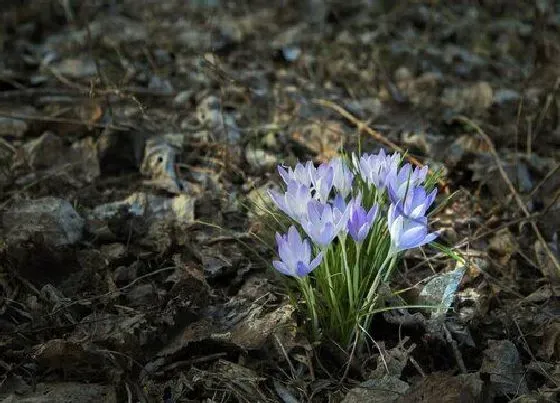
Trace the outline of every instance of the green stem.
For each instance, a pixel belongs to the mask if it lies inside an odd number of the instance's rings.
[[[397,256],[397,253],[392,254],[390,251],[389,256],[393,256],[392,259],[391,263],[384,277],[384,282],[388,282],[391,275],[394,269]]]
[[[365,302],[362,306],[362,311],[366,313],[364,313],[364,319],[362,327],[366,332],[369,327],[372,319],[372,309],[373,303],[375,299],[374,296],[376,296],[383,272],[388,263],[390,262],[388,270],[390,271],[395,264],[396,260],[396,254],[388,254],[386,258],[377,272],[376,277],[369,291]],[[360,350],[362,350],[365,339],[361,336],[359,342],[360,346]]]
[[[353,277],[349,267],[348,262],[345,246],[345,237],[340,239],[341,246],[343,262],[346,279],[349,300],[350,306],[354,307],[354,301],[355,301],[354,297],[353,286]]]
[[[333,283],[329,265],[328,258],[325,258],[325,268],[330,298],[330,308],[335,310],[336,315],[340,325],[344,322],[342,320],[342,316],[340,312],[340,305],[335,296],[334,291]],[[325,257],[328,257],[327,251],[325,251]]]
[[[366,298],[366,305],[368,305],[373,296],[376,292],[380,282],[382,273],[385,268],[386,265],[388,264],[392,257],[392,255],[388,254],[386,258],[377,272],[376,275],[375,279],[372,285],[369,290],[368,294]]]
[[[298,280],[301,288],[303,292],[306,303],[307,309],[310,314],[312,322],[312,331],[314,336],[315,342],[319,337],[319,328],[318,317],[316,311],[316,305],[315,296],[312,288],[308,280],[308,276]]]
[[[360,266],[360,261],[361,243],[356,243],[356,255],[355,262],[353,270],[353,288],[355,295],[359,295],[359,284],[361,279]]]

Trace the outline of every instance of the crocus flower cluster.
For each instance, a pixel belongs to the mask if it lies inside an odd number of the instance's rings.
[[[284,192],[270,191],[272,202],[292,221],[286,234],[276,234],[279,259],[273,261],[273,267],[279,272],[297,280],[288,283],[297,285],[302,296],[314,336],[318,338],[323,334],[349,348],[354,341],[363,347],[366,339],[363,332],[371,323],[372,316],[382,299],[377,298],[381,281],[388,282],[402,251],[426,245],[438,236],[428,230],[428,211],[434,202],[437,190],[432,188],[433,178],[428,178],[428,168],[402,164],[402,157],[397,153],[388,155],[382,150],[375,154],[353,155],[348,159],[338,157],[316,167],[312,162],[289,167],[278,166],[278,171],[284,182]]]
[[[394,255],[404,250],[421,246],[434,240],[437,234],[429,232],[426,214],[435,199],[437,190],[427,191],[424,185],[428,171],[427,167],[420,168],[407,164],[400,166],[402,159],[400,154],[387,155],[383,149],[377,154],[352,155],[350,163],[339,157],[315,167],[310,161],[305,164],[298,163],[294,168],[279,166],[278,171],[286,186],[284,193],[270,190],[270,196],[277,207],[295,222],[285,237],[277,234],[278,249],[281,261],[276,261],[274,266],[282,273],[292,276],[304,276],[320,265],[323,253],[337,238],[344,241],[348,235],[357,244],[364,242],[368,237],[377,220],[385,216],[390,240],[389,254]],[[363,204],[364,197],[357,189],[356,182],[364,183],[368,193],[375,195],[374,202],[367,206]],[[308,245],[309,239],[301,240],[298,229],[302,229],[316,247],[318,253],[311,264],[310,248],[301,245]]]

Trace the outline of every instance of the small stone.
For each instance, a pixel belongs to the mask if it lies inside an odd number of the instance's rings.
[[[301,53],[302,53],[301,48],[294,46],[287,46],[283,48],[282,49],[282,54],[285,60],[289,62],[295,62],[300,57]]]
[[[0,138],[0,193],[2,187],[10,183],[13,178],[13,163],[15,152],[12,146],[7,143],[4,139]]]
[[[154,286],[150,284],[144,284],[135,287],[130,290],[127,294],[127,298],[129,302],[130,306],[135,307],[151,305],[155,302],[157,298],[157,294]]]
[[[480,372],[489,376],[491,386],[495,394],[506,397],[524,394],[528,392],[524,369],[520,359],[519,353],[515,345],[510,340],[489,340],[487,349],[483,352],[484,357]]]
[[[68,201],[51,197],[47,197],[42,199],[22,201],[3,214],[2,223],[8,244],[20,244],[25,241],[41,239],[44,244],[51,247],[60,247],[73,245],[81,240],[84,225],[84,221]]]
[[[173,198],[171,208],[174,214],[174,218],[179,222],[185,223],[189,222],[193,222],[195,218],[194,212],[195,208],[195,199],[187,194],[182,194]]]
[[[178,147],[166,138],[158,135],[147,140],[144,155],[144,159],[139,170],[141,174],[150,178],[149,183],[155,186],[173,193],[180,193],[183,189],[183,185],[177,176],[175,168],[175,161],[177,154],[181,152],[180,143]]]
[[[49,131],[47,131],[37,138],[29,141],[23,147],[26,157],[27,162],[29,166],[35,169],[48,168],[58,164],[65,155],[64,150],[64,146],[62,138]]]
[[[28,124],[23,120],[12,118],[4,117],[0,117],[0,137],[5,137],[3,136],[9,137],[22,138],[28,130]]]
[[[132,282],[137,276],[137,272],[138,266],[133,264],[129,266],[120,266],[116,268],[113,274],[113,279],[117,285],[117,286],[121,287],[126,285]]]
[[[406,67],[403,66],[398,68],[395,72],[395,81],[399,82],[400,81],[405,81],[410,80],[414,77],[413,76],[412,72]]]
[[[33,387],[33,391],[23,394],[25,395],[13,394],[3,398],[2,403],[43,403],[66,402],[75,402],[90,403],[94,402],[117,403],[117,393],[114,387],[94,383],[62,382],[53,382],[51,383],[39,383]]]
[[[314,153],[318,155],[317,159],[323,160],[327,160],[338,154],[338,150],[340,146],[341,142],[344,137],[345,130],[340,122],[332,120],[328,120],[318,123],[310,123],[295,129],[291,134],[291,138],[299,144]]]
[[[191,26],[185,27],[184,31],[178,34],[175,38],[178,44],[186,47],[191,50],[201,51],[208,50],[212,48],[212,32],[208,30],[203,30],[195,29]]]
[[[276,149],[278,146],[278,142],[276,133],[272,130],[269,130],[264,136],[262,141],[264,146],[270,149]]]
[[[379,117],[381,114],[383,109],[382,102],[377,98],[364,98],[362,99],[354,99],[346,103],[346,107],[349,111],[358,116],[365,119],[373,119]]]
[[[155,76],[152,76],[148,84],[148,88],[152,90],[158,91],[165,94],[172,94],[174,90],[172,85],[170,81],[154,75]]]
[[[97,68],[96,62],[94,60],[86,58],[83,59],[74,59],[66,59],[61,62],[51,67],[57,73],[65,77],[77,79],[90,77],[98,73]]]
[[[245,156],[248,163],[255,171],[269,170],[275,166],[278,162],[277,158],[272,154],[262,149],[261,149],[250,145],[246,147]]]
[[[214,96],[208,96],[200,101],[196,113],[198,119],[200,124],[204,125],[209,128],[219,128],[223,125],[222,112],[222,108],[221,104],[220,99]]]
[[[465,111],[471,112],[475,114],[479,114],[489,109],[493,101],[493,92],[492,88],[488,82],[482,81],[469,87],[463,88],[446,88],[443,93],[442,100],[444,106],[451,108],[454,112],[459,113]]]
[[[73,143],[69,151],[67,162],[71,162],[73,166],[72,172],[75,177],[87,183],[91,183],[100,176],[100,168],[97,145],[96,144],[92,137],[88,137]]]
[[[489,243],[489,252],[497,257],[501,265],[506,265],[514,254],[519,250],[519,244],[517,240],[513,234],[508,228],[504,228],[496,232],[496,233],[491,239]]]
[[[100,251],[104,258],[111,262],[122,259],[127,256],[127,250],[126,246],[120,243],[110,243],[112,244],[102,245]]]
[[[406,391],[405,395],[394,400],[399,403],[428,402],[448,403],[463,402],[476,402],[481,401],[483,383],[480,379],[478,373],[464,374],[457,376],[452,376],[448,374],[439,372],[434,372],[421,379],[421,380]]]
[[[189,90],[183,90],[185,91],[180,91],[175,97],[173,100],[173,104],[176,106],[186,106],[193,94],[193,91]]]
[[[394,401],[403,395],[409,388],[408,384],[394,376],[388,375],[380,379],[373,379],[363,382],[358,386],[350,390],[341,403],[379,402],[380,403]]]
[[[200,101],[196,113],[197,118],[200,124],[211,131],[215,141],[222,142],[226,142],[230,145],[237,145],[241,139],[241,135],[235,119],[234,115],[224,112],[219,98],[215,96],[208,96]],[[237,152],[236,147],[230,147],[228,151]]]
[[[506,103],[515,102],[519,100],[520,99],[520,95],[517,91],[510,89],[499,89],[494,93],[493,97],[493,101],[492,101],[494,104],[501,105]]]
[[[172,63],[172,58],[170,54],[166,50],[157,48],[153,52],[154,59],[157,65],[162,66]]]

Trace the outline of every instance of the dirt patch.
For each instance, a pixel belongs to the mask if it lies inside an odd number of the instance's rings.
[[[147,402],[214,401],[556,401],[560,382],[560,256],[558,243],[560,166],[560,7],[552,1],[492,1],[474,2],[329,0],[290,1],[81,1],[8,1],[0,25],[0,358],[0,401],[138,401]],[[317,163],[331,158],[341,147],[356,152],[359,143],[363,151],[407,149],[409,158],[443,170],[439,206],[432,219],[444,242],[462,254],[467,263],[449,312],[436,318],[410,309],[377,315],[372,326],[372,350],[352,357],[326,342],[315,346],[306,340],[297,306],[291,305],[270,266],[275,246],[255,205],[277,181],[275,165],[311,159]],[[422,297],[435,273],[456,274],[453,260],[433,248],[409,253],[394,282],[410,302]]]

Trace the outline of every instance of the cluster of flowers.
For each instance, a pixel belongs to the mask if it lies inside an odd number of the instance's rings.
[[[353,155],[350,163],[339,157],[315,167],[310,161],[305,164],[298,163],[293,169],[279,166],[278,171],[286,185],[286,192],[269,191],[270,196],[278,208],[294,220],[316,246],[316,256],[312,259],[312,247],[308,238],[302,238],[296,226],[291,225],[286,235],[276,234],[279,259],[273,261],[274,268],[286,276],[304,277],[320,265],[326,250],[336,238],[346,240],[348,233],[356,244],[363,243],[377,219],[386,215],[387,228],[390,236],[389,256],[394,256],[404,250],[421,246],[434,240],[438,235],[428,232],[427,211],[434,201],[437,190],[427,191],[425,185],[428,167],[414,167],[407,163],[401,167],[402,156],[397,153],[388,156],[383,149],[377,154]],[[375,195],[370,206],[364,206],[361,192],[356,189],[370,189]]]

